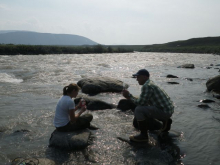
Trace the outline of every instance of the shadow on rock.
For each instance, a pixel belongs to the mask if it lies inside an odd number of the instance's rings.
[[[89,110],[100,110],[111,109],[116,108],[116,105],[107,103],[103,101],[96,99],[88,97],[83,97],[86,102],[87,108]],[[75,99],[74,100],[75,104],[78,104],[81,98],[77,98]]]

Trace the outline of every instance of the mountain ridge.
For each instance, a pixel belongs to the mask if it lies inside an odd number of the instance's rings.
[[[5,31],[0,31],[0,44],[10,44],[21,45],[19,44],[26,45],[77,45],[75,46],[84,45],[97,45],[98,43],[88,38],[82,36],[70,34],[62,34],[46,33],[42,33],[30,31],[25,31],[7,30],[3,30]]]

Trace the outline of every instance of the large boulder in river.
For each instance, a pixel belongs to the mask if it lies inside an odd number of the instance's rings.
[[[191,69],[195,68],[194,64],[184,64],[182,65],[177,67],[180,68],[190,68]]]
[[[96,99],[89,97],[84,97],[82,98],[86,101],[87,109],[90,110],[100,110],[111,109],[116,108],[116,105],[108,103],[105,102],[98,99]],[[74,99],[75,104],[78,104],[81,98],[81,97]]]
[[[51,137],[49,141],[49,147],[53,147],[60,148],[68,150],[84,149],[85,148],[90,144],[88,143],[91,133],[88,129],[82,129],[84,130],[79,130],[72,132],[60,132],[56,130],[51,134]]]
[[[206,84],[208,91],[214,90],[215,91],[220,92],[220,75],[217,76],[212,78],[210,78],[206,83]]]
[[[136,107],[136,105],[130,100],[125,99],[121,99],[118,104],[117,107],[117,109],[119,109],[123,111],[130,110],[130,108],[133,112]]]
[[[113,78],[105,77],[89,77],[91,78],[87,78],[81,79],[81,80],[77,82],[77,85],[81,87],[83,93],[84,93],[88,94],[93,95],[103,92],[121,92],[123,88],[123,82],[119,80]],[[126,89],[128,86],[128,84],[125,84]]]

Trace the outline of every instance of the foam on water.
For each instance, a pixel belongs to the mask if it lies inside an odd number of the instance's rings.
[[[23,82],[23,79],[14,78],[16,77],[14,75],[10,75],[6,73],[0,73],[0,82],[16,83],[20,83]]]

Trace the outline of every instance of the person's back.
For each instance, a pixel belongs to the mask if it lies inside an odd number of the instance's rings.
[[[155,106],[160,109],[164,111],[165,112],[171,113],[171,115],[174,111],[174,108],[173,103],[170,98],[165,91],[155,84],[154,83],[153,81],[149,80],[149,83],[146,85],[152,90],[151,92],[152,94],[150,98],[149,96],[149,105],[151,105]]]
[[[76,84],[72,83],[67,86],[66,85],[63,89],[63,95],[59,100],[57,104],[55,114],[54,121],[54,125],[56,128],[56,130],[63,132],[73,131],[90,127],[90,122],[92,121],[93,117],[91,114],[86,114],[81,116],[82,113],[86,111],[86,104],[82,103],[82,101],[77,105],[75,107],[75,104],[72,98],[76,98],[80,89],[80,87]],[[75,111],[79,109],[79,111],[76,115]]]
[[[69,111],[70,109],[74,109],[75,107],[74,103],[70,97],[66,95],[63,95],[60,99],[57,104],[56,109],[54,120],[54,126],[56,127],[60,127],[64,126],[68,123],[70,119],[69,118]]]

